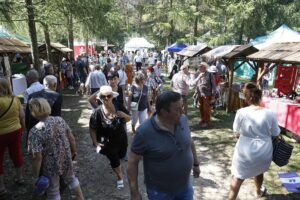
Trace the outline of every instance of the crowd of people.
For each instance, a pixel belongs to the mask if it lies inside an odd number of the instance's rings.
[[[204,62],[192,67],[182,61],[180,57],[173,62],[171,67],[166,66],[174,57],[151,52],[145,57],[141,51],[116,54],[104,52],[98,55],[89,57],[81,55],[73,63],[63,57],[59,74],[50,63],[44,63],[42,74],[33,69],[27,71],[26,78],[29,85],[24,94],[24,108],[17,97],[13,96],[8,81],[0,78],[0,195],[6,193],[5,185],[3,177],[3,155],[7,146],[11,157],[16,168],[16,175],[15,182],[19,184],[25,183],[22,171],[23,162],[20,143],[25,142],[28,150],[32,155],[33,176],[35,184],[41,175],[49,177],[49,186],[47,190],[47,199],[60,199],[60,187],[64,181],[75,193],[78,200],[84,199],[78,179],[74,174],[72,161],[77,155],[75,139],[70,128],[67,123],[61,116],[62,100],[61,85],[66,85],[69,90],[77,89],[79,95],[88,95],[88,100],[92,107],[92,112],[89,124],[90,136],[96,151],[106,156],[116,176],[116,187],[121,190],[124,186],[124,176],[121,169],[121,160],[128,161],[127,174],[132,200],[141,199],[138,186],[138,171],[139,161],[143,159],[145,182],[149,200],[172,199],[193,199],[193,189],[190,179],[190,172],[193,171],[194,177],[199,177],[200,173],[199,160],[188,123],[188,98],[193,98],[199,110],[199,129],[211,128],[211,113],[220,95],[220,82],[226,79],[224,69],[219,63],[210,66]],[[263,187],[263,174],[270,167],[272,151],[271,137],[278,135],[280,131],[274,113],[258,106],[262,95],[260,90],[253,82],[245,85],[244,93],[249,106],[238,111],[233,124],[233,129],[238,139],[232,162],[232,172],[233,176],[228,199],[236,199],[240,187],[244,179],[254,177],[258,196],[264,195],[266,191]],[[167,77],[171,78],[171,91],[162,91]],[[129,132],[134,136],[129,155],[127,155]],[[162,76],[162,68],[169,69],[167,76]],[[26,133],[26,141],[22,141],[22,132]],[[131,131],[125,124],[131,120]],[[190,91],[194,91],[194,95],[189,95]]]

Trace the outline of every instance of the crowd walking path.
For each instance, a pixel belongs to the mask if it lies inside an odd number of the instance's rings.
[[[123,200],[130,199],[130,194],[125,170],[126,166],[126,162],[122,162],[122,169],[124,173],[124,178],[125,188],[120,190],[116,188],[116,178],[109,164],[108,159],[102,155],[96,153],[89,135],[89,118],[91,114],[91,108],[85,96],[81,97],[66,92],[63,97],[63,106],[62,113],[63,117],[70,126],[76,138],[78,155],[74,163],[76,175],[78,176],[86,200]],[[199,178],[191,178],[194,188],[194,199],[213,200],[225,200],[228,193],[231,177],[230,166],[234,148],[235,140],[231,135],[231,128],[233,118],[228,119],[224,116],[217,116],[219,118],[211,129],[205,130],[199,130],[197,125],[198,121],[197,116],[198,111],[192,110],[189,115],[191,128],[199,156],[201,173]],[[10,193],[4,197],[0,197],[0,199],[16,200],[19,199],[33,199],[30,193],[32,188],[31,169],[28,153],[24,149],[24,155],[25,165],[24,167],[26,184],[22,186],[16,186],[13,182],[14,169],[6,154],[5,164],[4,162],[5,176],[5,182]],[[256,199],[254,195],[255,191],[253,180],[246,180],[241,188],[238,199],[245,200],[249,200]],[[143,178],[142,162],[140,162],[139,171],[139,186],[144,200],[147,199]],[[272,195],[262,199],[296,199],[292,196]],[[67,189],[62,196],[62,200],[68,200],[74,197]],[[131,143],[132,137],[129,131],[129,144]],[[45,197],[39,197],[34,199],[45,199]],[[280,188],[277,193],[283,193]],[[224,121],[217,121],[224,117]],[[128,130],[130,130],[130,124],[128,124]]]

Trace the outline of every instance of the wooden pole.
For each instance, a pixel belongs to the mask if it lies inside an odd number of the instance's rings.
[[[229,89],[228,94],[227,104],[226,111],[227,113],[232,111],[232,108],[230,102],[231,104],[232,94],[232,86],[233,82],[234,70],[233,71],[234,67],[234,60],[232,59],[230,59],[226,62],[229,70],[228,73],[229,71],[229,86],[228,91]]]

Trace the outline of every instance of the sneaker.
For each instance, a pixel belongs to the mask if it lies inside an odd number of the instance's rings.
[[[117,183],[117,188],[120,189],[124,188],[124,184],[123,180],[118,180]]]

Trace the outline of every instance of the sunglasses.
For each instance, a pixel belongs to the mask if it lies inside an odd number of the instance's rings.
[[[100,99],[108,99],[112,98],[112,94],[108,95],[100,95]]]

